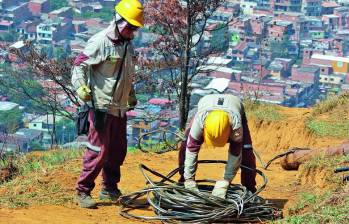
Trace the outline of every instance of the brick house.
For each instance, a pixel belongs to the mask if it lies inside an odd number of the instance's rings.
[[[318,67],[312,66],[301,66],[293,65],[292,67],[291,76],[291,80],[295,81],[299,81],[303,83],[314,84],[317,86],[319,82],[319,78],[320,70]]]
[[[17,31],[24,40],[36,40],[36,28],[40,22],[41,21],[23,21],[22,23],[17,26]]]
[[[28,4],[29,11],[35,16],[39,16],[43,13],[48,13],[50,10],[50,4],[49,0],[30,0]]]
[[[28,6],[28,2],[26,3],[21,3],[20,5],[12,6],[8,8],[5,8],[5,9],[2,16],[5,20],[11,21],[16,25],[23,21],[32,19],[33,18],[32,14],[29,10]]]
[[[63,18],[59,17],[61,18],[56,18],[53,20],[48,20],[39,24],[36,28],[37,38],[37,42],[46,44],[58,42],[58,41],[67,39],[71,36],[74,31],[73,25],[72,24],[72,20]]]
[[[273,20],[269,22],[267,26],[267,36],[269,40],[280,41],[284,38],[285,35],[290,36],[294,34],[293,23],[288,21],[274,20]]]
[[[48,15],[49,18],[52,19],[56,18],[61,17],[69,19],[73,19],[73,11],[71,7],[62,7],[62,8],[49,12]]]

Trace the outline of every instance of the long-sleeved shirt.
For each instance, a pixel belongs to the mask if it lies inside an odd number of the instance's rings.
[[[243,106],[241,101],[239,98],[232,95],[222,94],[215,94],[211,95],[208,95],[199,100],[197,112],[195,116],[188,136],[185,156],[184,173],[184,178],[187,179],[194,178],[196,173],[198,156],[200,148],[204,140],[203,135],[204,123],[206,118],[210,111],[218,110],[222,110],[228,113],[232,132],[228,141],[231,144],[236,144],[237,146],[234,151],[229,150],[228,158],[226,168],[225,167],[224,179],[230,181],[234,178],[241,163],[241,154],[243,135],[241,116],[243,112]]]
[[[127,110],[127,105],[132,86],[131,76],[134,72],[134,65],[132,60],[133,54],[133,48],[131,43],[118,40],[117,35],[109,35],[114,34],[116,25],[114,21],[109,27],[96,34],[89,39],[84,50],[75,60],[72,72],[72,83],[75,89],[78,89],[81,85],[86,85],[90,87],[92,91],[93,102],[96,109],[104,110],[113,115],[123,117]],[[114,92],[113,91],[113,87],[116,81],[121,64],[123,63],[121,75]],[[122,63],[122,59],[125,54],[124,62]],[[127,49],[125,46],[127,43]],[[125,48],[127,52],[125,53]]]

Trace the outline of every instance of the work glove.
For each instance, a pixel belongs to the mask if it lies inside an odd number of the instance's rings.
[[[85,85],[80,86],[77,90],[78,97],[82,100],[82,101],[87,102],[91,100],[91,92],[90,88]]]
[[[197,193],[200,192],[197,186],[197,184],[195,180],[189,179],[187,180],[185,180],[184,185],[185,189],[193,191]]]
[[[224,199],[226,198],[226,194],[230,183],[228,181],[224,180],[219,180],[221,181],[217,181],[212,192],[212,195],[220,198]]]

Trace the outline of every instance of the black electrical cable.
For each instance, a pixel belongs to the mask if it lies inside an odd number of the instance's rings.
[[[165,176],[141,164],[140,169],[146,180],[147,187],[139,191],[129,194],[121,196],[119,200],[121,205],[119,214],[126,218],[144,220],[142,221],[158,220],[164,223],[220,223],[224,222],[237,223],[248,223],[272,220],[282,217],[282,213],[280,209],[276,208],[270,203],[256,200],[257,196],[265,187],[267,183],[267,178],[260,170],[256,170],[259,175],[263,177],[263,185],[254,193],[249,192],[244,186],[236,184],[231,184],[228,189],[226,199],[224,199],[211,195],[215,180],[197,180],[198,186],[200,192],[194,192],[184,188],[181,184],[171,179],[177,173],[179,169],[178,167]],[[135,209],[144,209],[149,207],[153,208],[155,216],[145,216],[132,214],[131,211]],[[226,163],[226,161],[216,160],[202,160],[197,163]],[[149,177],[148,172],[162,180],[155,182]],[[146,203],[140,203],[138,199],[146,197]],[[241,168],[250,169],[246,166]]]

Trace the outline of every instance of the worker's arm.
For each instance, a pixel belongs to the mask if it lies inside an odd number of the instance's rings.
[[[71,81],[73,86],[75,90],[77,90],[82,86],[87,86],[90,67],[98,64],[103,60],[101,52],[101,43],[96,38],[89,40],[83,52],[78,55],[75,60],[74,63],[72,71],[72,77]]]
[[[195,190],[193,191],[198,191],[198,189],[195,180],[196,171],[197,169],[198,155],[200,148],[203,142],[203,129],[196,115],[192,124],[189,134],[187,142],[185,154],[184,169],[184,177],[185,181],[184,184],[186,189]]]
[[[237,173],[241,164],[242,158],[242,148],[243,142],[242,144],[243,134],[243,128],[241,127],[237,129],[232,131],[232,134],[229,141],[230,144],[228,154],[227,165],[226,163],[223,179],[216,182],[215,186],[212,192],[212,195],[222,198],[225,198],[228,189],[231,181],[233,180]]]

